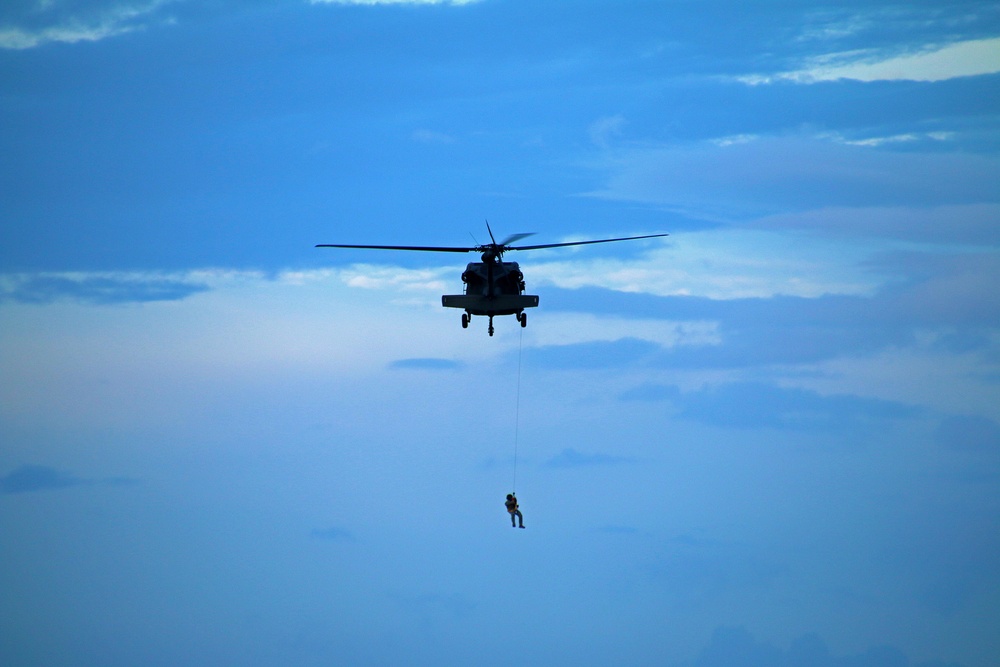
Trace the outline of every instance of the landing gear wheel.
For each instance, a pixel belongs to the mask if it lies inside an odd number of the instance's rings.
[[[461,317],[462,329],[468,328],[470,319],[468,314],[464,313],[463,313]]]
[[[527,314],[523,312],[518,315],[518,319],[522,328],[526,328]]]

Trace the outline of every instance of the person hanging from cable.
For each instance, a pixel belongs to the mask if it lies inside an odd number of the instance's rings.
[[[512,527],[516,527],[518,523],[520,528],[524,529],[523,520],[523,516],[520,510],[516,496],[513,494],[507,494],[505,505],[508,512],[511,516]]]

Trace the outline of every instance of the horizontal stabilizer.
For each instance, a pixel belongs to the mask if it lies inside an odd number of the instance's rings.
[[[496,315],[516,313],[525,308],[537,307],[539,303],[539,297],[535,295],[496,295],[491,299],[484,296],[468,295],[442,295],[442,306],[452,308],[460,308],[477,315],[495,314]]]

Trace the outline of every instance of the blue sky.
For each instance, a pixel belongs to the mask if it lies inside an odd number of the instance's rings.
[[[1000,178],[1000,6],[982,2],[521,2],[194,2],[178,0],[67,2],[6,2],[0,10],[0,585],[0,662],[17,665],[560,664],[988,667],[1000,648]],[[314,249],[316,243],[467,245],[487,239],[486,219],[498,236],[535,231],[537,244],[669,231],[668,239],[513,253],[539,302],[525,330],[503,317],[491,339],[481,317],[463,331],[456,312],[439,307],[473,256]],[[527,529],[511,531],[502,502],[516,478],[516,485]]]

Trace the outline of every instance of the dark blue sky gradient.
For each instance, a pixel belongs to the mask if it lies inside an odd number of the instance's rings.
[[[9,2],[0,7],[0,568],[0,663],[16,665],[555,665],[986,667],[996,664],[1000,615],[1000,186],[1000,7],[994,2],[737,2],[480,0],[476,2],[59,2]],[[465,330],[440,296],[462,292],[461,271],[476,255],[315,249],[317,243],[469,246],[488,240],[487,221],[497,238],[531,231],[530,244],[669,232],[665,239],[508,253],[540,300],[524,329],[502,316],[491,338],[480,316]],[[527,528],[511,531],[502,501],[516,489]]]

